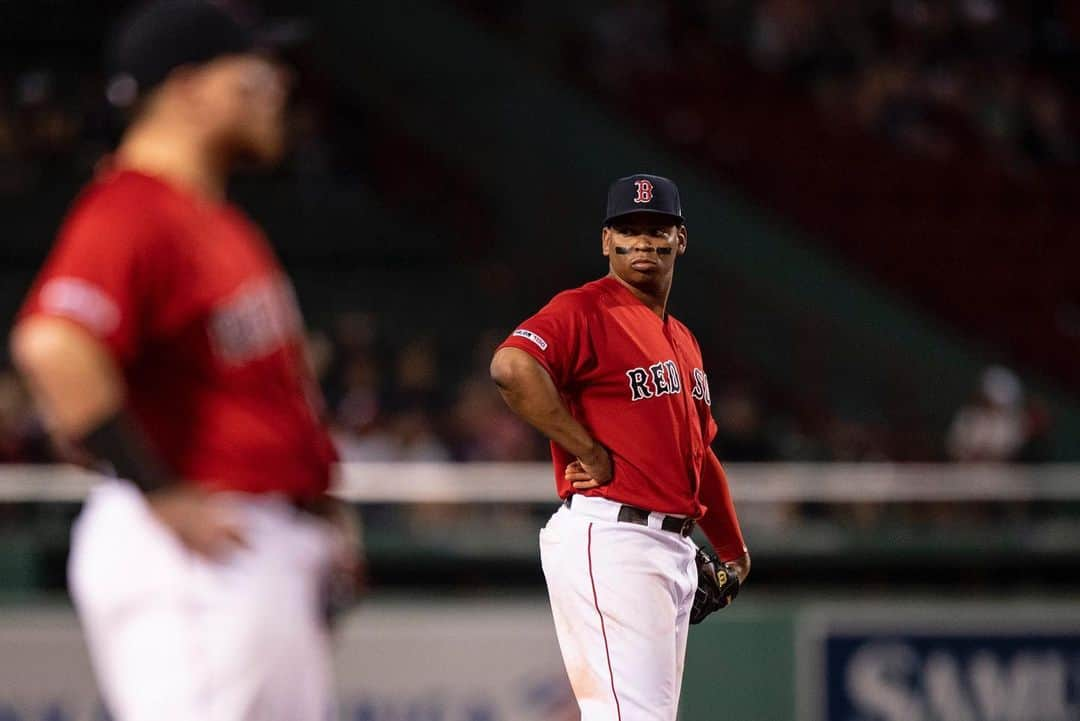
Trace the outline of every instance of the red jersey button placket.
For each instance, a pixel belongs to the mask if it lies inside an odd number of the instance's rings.
[[[696,498],[698,493],[700,470],[701,464],[704,454],[700,438],[694,431],[691,422],[697,420],[697,411],[693,403],[689,389],[693,387],[691,378],[685,378],[683,369],[687,366],[686,360],[679,344],[671,330],[671,327],[666,317],[663,322],[663,334],[672,350],[681,378],[682,389],[680,394],[686,414],[684,431],[690,435],[691,466],[688,471],[691,495]]]

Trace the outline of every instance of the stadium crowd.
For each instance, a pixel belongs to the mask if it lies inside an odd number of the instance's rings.
[[[1073,96],[1080,18],[1074,2],[994,0],[957,0],[951,3],[922,0],[698,0],[680,3],[633,1],[613,3],[595,15],[578,44],[580,63],[593,82],[614,96],[632,95],[650,78],[695,76],[707,87],[712,73],[730,57],[746,58],[759,69],[780,76],[813,95],[821,111],[838,123],[854,122],[912,152],[936,157],[975,152],[986,153],[1010,169],[1021,171],[1037,165],[1074,165],[1078,159]],[[693,111],[669,125],[669,135],[698,134],[709,126],[710,119]]]

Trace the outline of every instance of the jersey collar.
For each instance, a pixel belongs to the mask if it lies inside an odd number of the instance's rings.
[[[609,276],[605,276],[599,281],[615,298],[625,302],[639,307],[648,313],[648,315],[662,325],[666,326],[668,320],[671,316],[670,311],[666,311],[663,319],[659,318],[648,306],[622,283],[616,278]]]

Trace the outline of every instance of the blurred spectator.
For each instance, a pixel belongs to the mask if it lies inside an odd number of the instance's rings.
[[[354,353],[346,362],[342,374],[342,393],[334,412],[335,421],[346,431],[361,436],[369,432],[379,419],[382,411],[379,386],[380,377],[377,366],[373,358],[366,354]]]
[[[397,356],[394,401],[397,406],[409,408],[435,408],[441,404],[440,391],[440,378],[438,356],[434,342],[429,338],[420,338],[409,341],[399,352]]]
[[[443,441],[439,439],[426,405],[406,405],[415,401],[424,402],[430,390],[434,371],[430,351],[426,344],[405,347],[400,356],[396,390],[392,393],[399,404],[395,413],[385,403],[378,365],[370,350],[354,345],[342,368],[342,393],[334,414],[335,437],[343,461],[449,461],[450,454]],[[358,341],[357,336],[348,336],[349,341]],[[344,326],[357,328],[347,321]]]
[[[450,453],[443,440],[439,438],[435,431],[433,422],[427,411],[418,407],[398,413],[391,427],[391,433],[394,439],[396,460],[432,462],[445,462],[451,460]]]
[[[961,408],[953,419],[947,438],[947,452],[953,460],[968,462],[1006,462],[1016,460],[1031,436],[1029,417],[1023,405],[1024,397],[1022,386],[1017,376],[1005,367],[993,366],[983,373],[976,396],[971,403]]]
[[[538,449],[539,444],[536,434],[509,411],[493,384],[486,376],[469,378],[460,388],[458,398],[452,410],[452,416],[456,445],[456,457],[463,461],[508,461],[541,460],[546,455]]]
[[[445,462],[451,460],[449,451],[443,442],[435,433],[432,421],[425,409],[415,408],[392,415],[386,421],[369,424],[361,433],[336,433],[335,438],[342,462]]]

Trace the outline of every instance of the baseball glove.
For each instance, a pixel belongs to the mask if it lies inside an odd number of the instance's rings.
[[[712,613],[725,608],[736,598],[740,588],[740,581],[734,570],[699,548],[695,557],[698,570],[698,584],[690,616],[690,625],[699,623]]]

